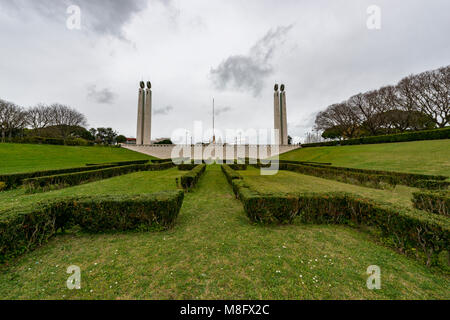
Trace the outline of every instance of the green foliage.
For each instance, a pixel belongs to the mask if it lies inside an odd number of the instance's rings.
[[[302,144],[302,148],[311,147],[347,145],[372,144],[384,143],[401,142],[414,141],[425,140],[450,139],[450,127],[437,129],[421,131],[408,132],[397,134],[363,137],[355,139],[351,139],[339,141],[332,141],[306,144]]]
[[[384,182],[394,185],[399,184],[414,187],[429,189],[445,189],[450,184],[445,181],[448,178],[446,176],[438,175],[433,175],[417,174],[400,172],[380,170],[374,170],[351,168],[330,166],[328,165],[313,163],[303,163],[304,165],[333,170],[345,172],[358,173],[370,175],[375,175],[382,176],[385,181]],[[287,163],[285,160],[279,160],[283,163]],[[288,162],[293,163],[293,160]]]
[[[23,180],[27,179],[64,174],[71,173],[88,171],[92,170],[96,170],[113,167],[118,166],[114,164],[104,164],[102,165],[98,165],[87,167],[81,167],[61,169],[40,171],[21,173],[17,173],[0,175],[0,180],[6,184],[6,188],[10,189],[18,186],[23,184]]]
[[[19,137],[8,139],[3,142],[15,143],[26,144],[41,144],[56,145],[79,146],[93,146],[94,144],[93,142],[80,138],[70,138],[66,139],[60,138],[52,138],[33,136],[28,136],[24,137]]]
[[[40,203],[32,207],[10,210],[1,214],[0,219],[0,263],[4,261],[43,244],[60,230],[76,225],[80,226],[83,230],[94,233],[98,232],[113,231],[168,229],[173,226],[180,210],[184,196],[183,191],[165,191],[157,193],[134,195],[97,196],[76,198],[66,198]]]
[[[107,163],[99,164],[93,164],[87,163],[86,166],[91,166],[106,165],[110,165],[108,164],[119,166],[135,164],[146,164],[150,161],[148,160],[131,160],[127,161],[120,161]]]
[[[197,183],[202,174],[205,172],[206,168],[206,164],[201,164],[196,166],[194,166],[196,167],[182,176],[181,177],[181,185],[183,189],[188,190],[194,187]]]
[[[181,164],[177,166],[178,168],[178,170],[183,171],[189,171],[193,169],[198,165],[195,164]]]
[[[6,189],[6,183],[1,181],[0,182],[0,192]]]
[[[229,183],[232,184],[232,180],[238,179],[236,180],[242,179],[242,176],[230,167],[230,165],[227,165],[225,164],[221,166],[222,171],[225,175]]]
[[[84,167],[89,171],[85,171],[72,173],[52,175],[26,179],[22,180],[27,191],[31,192],[45,190],[49,188],[56,187],[58,188],[77,185],[85,182],[89,182],[108,178],[133,172],[142,171],[152,171],[163,170],[171,168],[175,165],[171,163],[163,163],[159,164],[138,164],[122,166],[113,166],[109,168],[94,170],[90,170],[92,167]]]
[[[414,192],[412,201],[415,208],[437,214],[448,216],[450,215],[450,192]]]
[[[229,166],[231,169],[240,171],[241,170],[247,170],[247,165],[245,164],[240,164],[234,163],[236,164],[229,164]]]
[[[404,252],[412,252],[419,251],[426,256],[427,264],[436,263],[441,252],[450,250],[450,223],[446,220],[436,220],[415,211],[403,209],[402,210],[394,209],[389,205],[375,202],[371,200],[360,198],[350,194],[340,193],[314,194],[294,194],[284,193],[262,194],[252,189],[241,179],[227,179],[231,182],[234,192],[243,203],[245,211],[251,221],[265,224],[282,223],[280,224],[291,223],[295,217],[299,216],[302,222],[307,223],[361,225],[372,226],[379,228],[383,238],[389,238],[391,243],[397,248]],[[222,170],[228,178],[231,169],[222,167]]]

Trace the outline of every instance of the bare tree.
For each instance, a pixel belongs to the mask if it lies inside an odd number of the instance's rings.
[[[39,104],[27,110],[27,122],[29,126],[39,134],[41,129],[44,129],[52,123],[52,108],[44,104]]]
[[[315,125],[315,129],[318,131],[324,131],[331,128],[338,128],[344,138],[353,138],[357,133],[357,131],[360,125],[360,121],[359,110],[351,106],[347,102],[343,102],[338,104],[334,104],[330,106],[324,111],[319,113],[316,118]]]
[[[7,132],[10,139],[15,131],[23,130],[26,126],[26,114],[24,110],[20,107],[10,102],[5,101],[0,99],[0,126],[2,141],[5,141],[6,136]]]
[[[66,138],[70,130],[70,127],[78,126],[83,127],[87,127],[87,121],[85,116],[81,113],[74,109],[62,104],[55,103],[51,105],[50,110],[51,120],[51,124],[59,127],[61,132],[62,137]]]
[[[444,127],[450,122],[450,111],[449,106],[450,96],[450,66],[449,66],[432,71],[428,71],[412,77],[412,84],[413,90],[412,92],[413,100],[421,112],[431,117],[440,128]]]

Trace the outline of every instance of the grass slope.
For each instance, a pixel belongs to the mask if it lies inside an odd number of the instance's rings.
[[[0,174],[14,173],[65,168],[83,166],[87,163],[102,163],[127,160],[151,159],[153,157],[122,148],[106,147],[88,147],[66,146],[41,145],[25,144],[0,143]]]
[[[208,166],[207,170],[194,191],[187,194],[175,229],[159,233],[133,233],[90,235],[73,232],[53,239],[49,244],[14,261],[0,270],[0,298],[5,299],[183,299],[228,299],[386,299],[449,299],[450,278],[386,248],[376,245],[367,235],[343,226],[327,226],[297,225],[264,227],[250,224],[239,201],[234,196],[218,166]],[[382,290],[373,291],[366,289],[366,268],[373,264],[380,265],[382,276]],[[74,264],[81,267],[81,290],[70,290],[66,289],[67,267]],[[128,177],[134,181],[133,175],[116,178]],[[115,178],[103,182],[112,182]]]
[[[381,144],[329,147],[319,147],[298,149],[281,155],[280,158],[288,160],[330,162],[337,166],[351,167],[365,169],[370,169],[389,170],[403,172],[431,174],[436,174],[450,176],[450,139],[444,140],[436,140]]]

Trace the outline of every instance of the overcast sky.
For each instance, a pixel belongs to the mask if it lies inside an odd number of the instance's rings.
[[[137,97],[139,80],[151,80],[153,85],[153,138],[169,136],[175,128],[191,128],[197,119],[210,125],[212,97],[216,102],[217,113],[216,126],[222,129],[273,128],[273,83],[285,83],[287,94],[288,131],[291,136],[303,136],[313,125],[315,114],[329,105],[346,99],[354,94],[396,82],[406,75],[450,65],[450,0],[388,0],[384,1],[346,0],[283,0],[279,1],[253,0],[127,0],[0,0],[0,97],[26,107],[39,103],[59,102],[72,106],[85,114],[91,127],[110,126],[123,134],[134,137],[136,133]],[[66,25],[69,5],[78,5],[81,10],[81,30],[70,30]],[[367,7],[377,5],[381,10],[381,30],[367,29]]]

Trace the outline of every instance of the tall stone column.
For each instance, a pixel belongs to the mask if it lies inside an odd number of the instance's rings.
[[[286,97],[285,86],[281,84],[281,91],[280,95],[281,99],[281,118],[282,126],[281,124],[282,129],[281,136],[282,145],[288,145],[288,140],[287,121],[286,102]]]
[[[138,103],[137,125],[136,144],[138,145],[142,145],[143,143],[143,135],[144,115],[145,94],[145,89],[144,91],[145,86],[144,82],[141,82],[140,85]]]
[[[281,129],[280,106],[280,97],[278,89],[278,84],[276,84],[274,88],[274,120],[275,140],[275,144],[280,144],[281,142],[281,138],[282,134]]]
[[[146,145],[150,145],[151,143],[151,132],[152,110],[152,96],[151,83],[149,80],[147,83],[147,88],[145,91],[145,105],[144,110],[143,131],[143,144]]]

